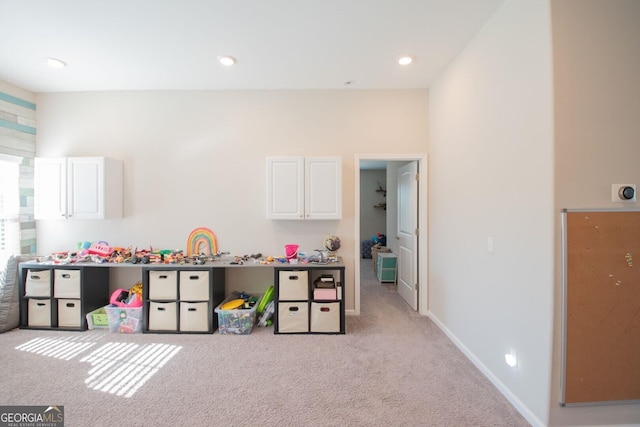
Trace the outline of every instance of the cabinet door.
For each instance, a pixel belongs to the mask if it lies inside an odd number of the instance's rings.
[[[104,158],[68,158],[68,216],[74,218],[89,219],[93,218],[96,219],[104,218]]]
[[[36,158],[34,162],[34,214],[36,219],[66,218],[67,212],[66,194],[67,182],[66,158]]]
[[[123,217],[123,176],[122,161],[101,157],[74,157],[70,158],[35,158],[35,215],[36,219],[53,218],[69,218],[92,219],[119,218]]]
[[[267,157],[267,218],[274,219],[290,219],[297,220],[304,219],[304,158],[300,157]]]
[[[325,158],[315,157],[305,159],[305,219],[341,219],[342,215],[342,170],[340,157],[329,157]]]

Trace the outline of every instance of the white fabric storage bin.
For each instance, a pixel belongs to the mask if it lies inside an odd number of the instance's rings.
[[[208,309],[209,305],[208,302],[180,302],[180,331],[206,332],[209,331],[209,322]]]
[[[209,300],[209,271],[179,271],[179,300],[205,301]]]
[[[54,298],[80,298],[81,282],[81,274],[80,270],[54,270]]]
[[[311,332],[340,333],[340,302],[311,302],[310,330]]]
[[[51,274],[51,270],[28,270],[25,285],[25,296],[30,297],[51,297],[51,286],[50,282]]]
[[[177,299],[178,292],[177,289],[177,271],[153,270],[155,271],[149,271],[149,299],[162,299],[173,300]]]
[[[278,333],[300,333],[309,332],[309,319],[308,302],[287,302],[285,303],[278,303]]]
[[[68,299],[59,299],[58,302],[58,327],[68,327],[77,328],[81,327],[81,307],[80,300]]]
[[[168,303],[156,302],[149,302],[149,316],[148,329],[152,330],[173,331],[177,330],[177,303],[173,302]]]
[[[282,301],[309,300],[309,288],[308,271],[279,271],[278,292],[278,300]]]
[[[28,326],[38,326],[51,327],[51,300],[35,299],[29,299],[28,306]]]

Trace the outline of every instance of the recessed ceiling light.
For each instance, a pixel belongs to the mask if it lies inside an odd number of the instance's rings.
[[[401,65],[408,65],[412,63],[413,59],[411,56],[404,56],[399,59],[398,62]]]
[[[230,66],[236,63],[237,62],[236,58],[233,57],[228,55],[220,55],[222,56],[218,56],[218,60],[221,64],[226,66]]]
[[[53,68],[60,69],[67,67],[67,63],[59,59],[51,57],[50,57],[46,59],[48,65]]]

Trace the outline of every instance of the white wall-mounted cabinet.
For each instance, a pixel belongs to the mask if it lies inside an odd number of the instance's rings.
[[[123,217],[123,165],[121,161],[103,157],[67,157],[63,158],[35,158],[34,208],[36,219],[66,218],[85,219],[110,219]]]
[[[304,219],[315,220],[327,220],[342,219],[342,158],[335,157],[267,157],[267,218],[275,219],[300,220]]]

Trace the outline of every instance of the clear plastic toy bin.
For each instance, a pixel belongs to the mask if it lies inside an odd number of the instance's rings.
[[[142,329],[143,309],[142,307],[134,307],[130,308],[126,307],[119,307],[114,305],[104,306],[105,311],[106,311],[109,323],[109,333],[126,333],[124,334],[140,333]]]
[[[221,307],[227,303],[238,298],[237,296],[230,296],[223,301],[214,311],[218,316],[218,330],[220,334],[230,334],[243,335],[250,334],[252,329],[256,322],[256,314],[258,303],[254,304],[253,307],[246,309],[240,307],[228,310],[223,310]]]

